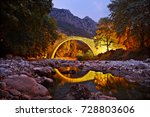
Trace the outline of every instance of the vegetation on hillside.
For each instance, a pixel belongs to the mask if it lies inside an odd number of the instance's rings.
[[[91,38],[92,36],[92,35],[82,29],[75,27],[75,26],[65,22],[59,21],[57,21],[58,27],[59,25],[60,30],[63,30],[60,32],[62,32],[68,35],[69,36],[73,36],[71,35],[78,36]]]

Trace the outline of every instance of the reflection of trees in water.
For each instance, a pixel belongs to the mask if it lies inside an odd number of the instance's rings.
[[[94,82],[96,85],[96,89],[99,90],[108,95],[112,95],[117,97],[120,98],[131,98],[130,91],[135,89],[137,85],[136,84],[132,84],[127,81],[126,79],[119,77],[112,76],[111,74],[104,74],[100,72],[97,72],[95,76],[95,78]]]
[[[95,78],[94,83],[97,84],[97,89],[109,90],[117,88],[122,88],[120,87],[128,88],[129,87],[128,82],[128,81],[123,78],[117,77],[112,76],[114,75],[108,74],[104,74],[101,72],[97,72],[95,76]]]

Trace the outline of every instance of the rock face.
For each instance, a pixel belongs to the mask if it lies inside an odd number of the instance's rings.
[[[89,17],[87,15],[86,17],[82,19],[78,17],[73,15],[70,11],[65,9],[61,9],[53,8],[50,14],[50,16],[54,17],[56,20],[60,31],[61,31],[69,35],[83,36],[86,37],[93,37],[95,34],[96,29],[96,25],[97,23]]]

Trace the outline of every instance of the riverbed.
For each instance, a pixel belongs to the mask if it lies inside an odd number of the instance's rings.
[[[123,61],[103,61],[95,60],[87,61],[67,60],[49,59],[29,60],[19,57],[13,57],[9,58],[0,58],[0,99],[150,99],[150,58],[142,61],[132,60],[134,59]]]

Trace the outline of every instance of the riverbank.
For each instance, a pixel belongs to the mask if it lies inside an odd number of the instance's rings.
[[[22,59],[24,58],[16,57],[13,57],[9,58],[0,58],[0,99],[49,99],[53,99],[53,92],[55,91],[55,87],[59,84],[58,83],[57,79],[52,76],[56,73],[55,72],[54,68],[56,68],[72,66],[76,67],[85,72],[89,71],[90,70],[96,71],[100,71],[104,73],[110,73],[116,76],[121,76],[127,79],[131,82],[137,82],[143,85],[150,87],[150,59],[147,59],[143,61],[138,61],[131,59],[132,60],[120,61],[100,61],[96,60],[92,61],[77,61],[59,60],[51,59],[31,60],[33,61]],[[97,99],[115,99],[113,98],[109,98],[104,96],[102,97],[104,98],[100,97]],[[86,92],[88,92],[88,89],[86,89]],[[93,95],[91,96],[95,95],[97,94],[91,94]],[[92,98],[87,98],[90,99]]]

